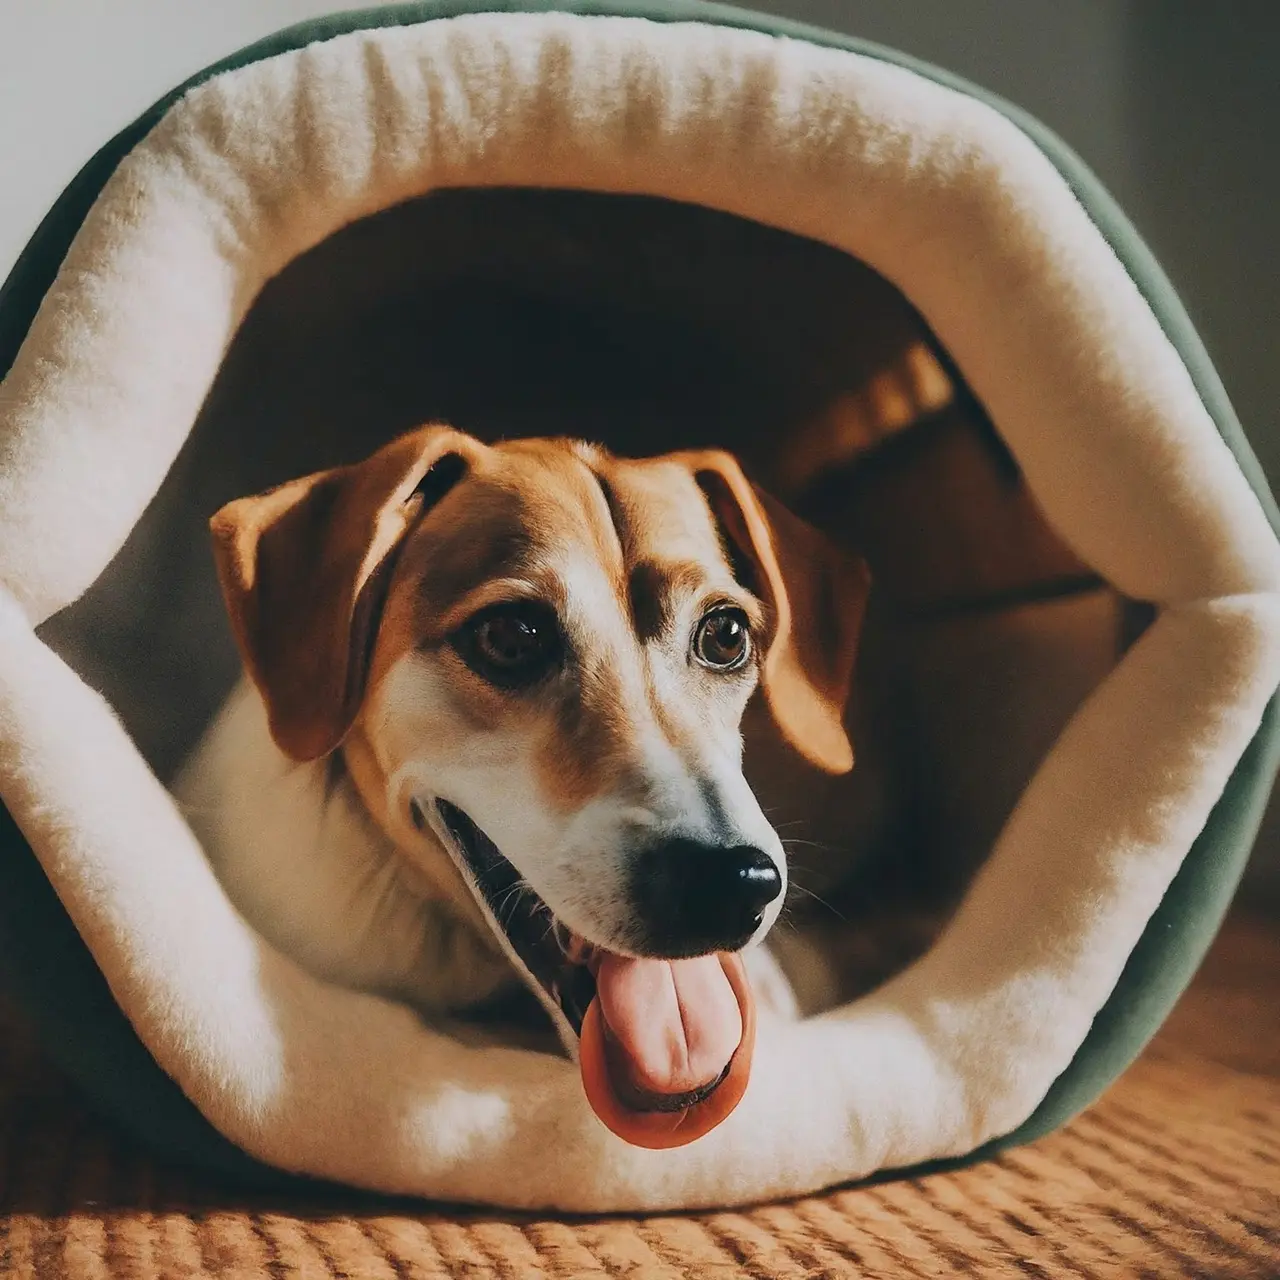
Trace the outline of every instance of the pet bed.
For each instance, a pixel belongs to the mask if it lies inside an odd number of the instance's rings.
[[[1191,987],[1141,1058],[1097,1106],[1045,1140],[960,1171],[731,1211],[685,1214],[577,1218],[391,1201],[315,1186],[255,1193],[163,1164],[86,1114],[74,1088],[46,1064],[0,998],[0,1152],[7,1173],[0,1212],[8,1274],[52,1280],[283,1275],[574,1279],[624,1275],[659,1280],[748,1277],[752,1280],[898,1280],[983,1275],[1075,1276],[1095,1280],[1142,1274],[1252,1280],[1273,1274],[1280,1199],[1274,1173],[1280,1138],[1280,1027],[1272,1014],[1280,994],[1280,944],[1272,921],[1230,918]]]
[[[103,149],[46,218],[0,294],[0,946],[7,983],[37,1022],[50,1053],[109,1115],[169,1157],[264,1185],[302,1175],[388,1192],[520,1207],[599,1211],[735,1205],[983,1155],[1049,1131],[1093,1100],[1151,1037],[1205,952],[1245,861],[1277,763],[1273,695],[1280,680],[1280,558],[1273,503],[1203,350],[1159,269],[1095,181],[1041,126],[944,73],[860,42],[686,0],[468,4],[463,0],[343,15],[285,32],[197,75]],[[237,674],[208,556],[206,518],[225,499],[369,451],[395,432],[437,416],[483,434],[588,435],[627,453],[720,443],[794,508],[867,556],[876,583],[855,701],[859,830],[824,831],[825,783],[763,769],[759,789],[803,829],[858,849],[864,875],[801,933],[776,930],[810,1017],[762,1028],[751,1085],[739,1110],[708,1137],[669,1153],[628,1148],[597,1123],[567,1058],[490,1034],[464,1037],[371,997],[325,986],[267,947],[231,908],[164,785]],[[829,904],[823,858],[800,846],[797,879]]]

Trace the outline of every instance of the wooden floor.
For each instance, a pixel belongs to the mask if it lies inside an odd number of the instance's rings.
[[[0,1056],[0,1275],[103,1280],[116,1277],[370,1277],[387,1280],[417,1277],[780,1277],[1034,1276],[1039,1277],[1280,1277],[1280,926],[1240,918],[1231,922],[1198,980],[1150,1050],[1101,1103],[1063,1132],[977,1168],[863,1191],[847,1191],[741,1213],[569,1222],[380,1205],[349,1199],[304,1202],[233,1197],[178,1171],[161,1168],[86,1114],[70,1090],[48,1071],[19,1029],[5,1028]]]

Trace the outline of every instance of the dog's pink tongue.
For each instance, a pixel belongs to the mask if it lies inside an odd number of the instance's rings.
[[[627,958],[610,953],[601,957],[596,973],[597,992],[604,1020],[628,1063],[634,1086],[658,1094],[678,1094],[695,1090],[718,1079],[737,1049],[744,1033],[741,1009],[718,956],[675,961]]]

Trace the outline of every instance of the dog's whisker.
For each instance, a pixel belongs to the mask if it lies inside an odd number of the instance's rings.
[[[532,895],[531,887],[525,881],[521,880],[513,884],[495,901],[493,909],[495,916],[504,927],[511,922],[520,903],[526,897]],[[506,920],[502,918],[506,911]]]
[[[505,888],[498,894],[489,898],[490,906],[495,916],[501,918],[501,914],[510,902],[519,895],[519,887],[516,883]]]
[[[795,837],[779,837],[784,849],[799,848],[806,848],[832,854],[845,855],[851,851],[845,846],[838,845]]]
[[[793,887],[798,891],[828,910],[839,919],[846,924],[850,923],[849,919],[831,903],[818,894],[793,880]]]

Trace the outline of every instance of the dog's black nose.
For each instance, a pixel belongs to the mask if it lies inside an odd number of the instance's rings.
[[[631,894],[644,942],[637,949],[656,956],[678,958],[739,949],[758,929],[765,909],[782,891],[782,876],[774,861],[762,850],[746,845],[727,847],[680,838],[649,847],[636,856],[631,871]]]

